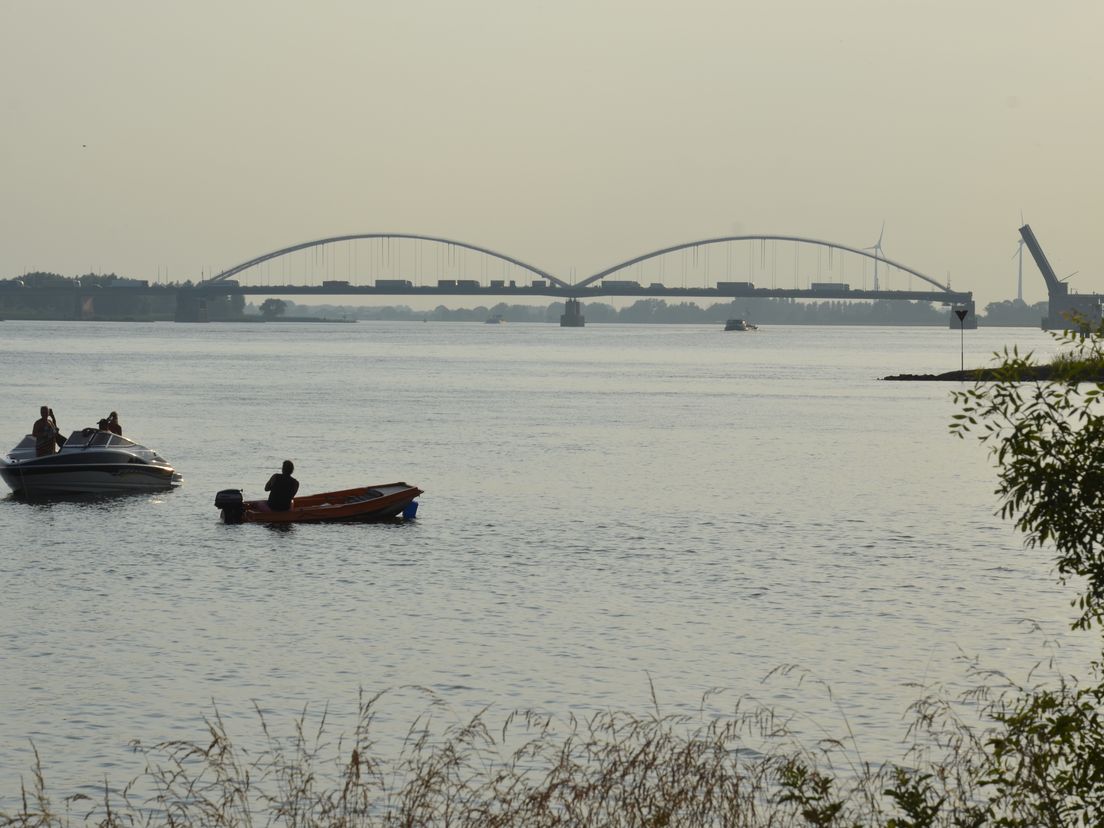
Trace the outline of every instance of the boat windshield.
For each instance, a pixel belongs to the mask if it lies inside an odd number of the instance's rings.
[[[95,429],[84,429],[79,431],[74,431],[66,442],[64,446],[85,448],[92,447],[130,447],[135,445],[133,442],[121,436]]]

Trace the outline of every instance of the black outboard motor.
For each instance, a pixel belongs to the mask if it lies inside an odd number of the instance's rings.
[[[229,524],[236,524],[241,523],[244,512],[242,490],[228,489],[219,491],[216,495],[214,505],[221,510],[224,523]]]

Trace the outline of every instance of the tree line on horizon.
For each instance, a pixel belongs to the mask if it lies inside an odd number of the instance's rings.
[[[819,301],[788,299],[743,299],[701,306],[694,302],[669,303],[662,299],[640,299],[621,309],[607,303],[589,301],[584,303],[583,311],[587,324],[619,323],[638,324],[720,324],[730,318],[743,318],[758,324],[801,325],[853,325],[948,326],[950,308],[924,301],[898,301],[852,302],[841,300]],[[555,302],[542,306],[501,303],[471,308],[451,308],[440,304],[432,310],[416,310],[402,304],[385,306],[309,305],[280,300],[284,306],[281,315],[356,319],[367,321],[419,321],[482,322],[495,315],[508,322],[558,323],[565,303]],[[988,305],[984,316],[979,315],[979,324],[994,326],[1038,327],[1047,312],[1046,301],[1033,305],[1011,300]],[[262,313],[263,309],[249,303],[245,313]]]
[[[668,303],[665,299],[647,298],[621,308],[600,301],[585,301],[583,310],[587,323],[719,324],[730,318],[744,318],[757,324],[948,326],[950,309],[936,302],[878,300],[873,302],[837,300],[824,301],[766,298],[744,298],[702,306],[695,302]],[[558,323],[565,304],[557,301],[541,306],[501,303],[471,308],[451,308],[440,304],[431,311],[417,310],[402,304],[379,306],[349,305],[305,305],[282,299],[279,313],[266,313],[240,296],[229,296],[209,302],[210,319],[228,320],[244,315],[320,317],[397,321],[484,321],[491,316],[500,316],[503,321]],[[979,325],[1036,327],[1047,314],[1047,301],[1030,304],[1014,299],[989,303],[978,317]],[[63,299],[5,293],[0,299],[0,312],[31,318],[71,318],[72,310]],[[100,300],[96,315],[117,318],[173,318],[171,303],[119,296]],[[36,272],[0,282],[0,286],[18,281],[26,287],[63,287],[78,282],[83,286],[107,287],[132,281],[113,273],[66,277],[56,273]],[[149,285],[153,288],[192,287],[192,281]]]

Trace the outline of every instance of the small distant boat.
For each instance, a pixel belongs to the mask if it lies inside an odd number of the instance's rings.
[[[485,324],[502,324],[504,321],[502,314],[494,314],[485,320]]]
[[[222,521],[229,524],[248,522],[269,523],[365,522],[386,520],[401,515],[405,518],[414,518],[418,505],[415,499],[424,492],[404,482],[360,487],[294,498],[291,509],[284,511],[269,511],[266,499],[244,501],[241,490],[230,489],[217,492],[214,505],[221,510]]]
[[[730,319],[726,321],[724,329],[726,331],[757,331],[759,327],[743,319]]]

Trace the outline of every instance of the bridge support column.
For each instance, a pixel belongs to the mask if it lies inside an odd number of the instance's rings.
[[[201,323],[208,323],[207,303],[205,298],[195,295],[191,291],[181,290],[177,294],[174,321],[178,322]]]
[[[959,303],[953,306],[949,316],[949,328],[954,329],[959,329],[961,328],[973,330],[978,328],[978,323],[975,308],[975,303],[972,299],[964,303]],[[966,309],[967,315],[960,321],[954,310]]]
[[[565,304],[565,312],[561,315],[560,322],[560,327],[585,327],[585,319],[582,312],[582,305],[577,298],[568,298]]]

